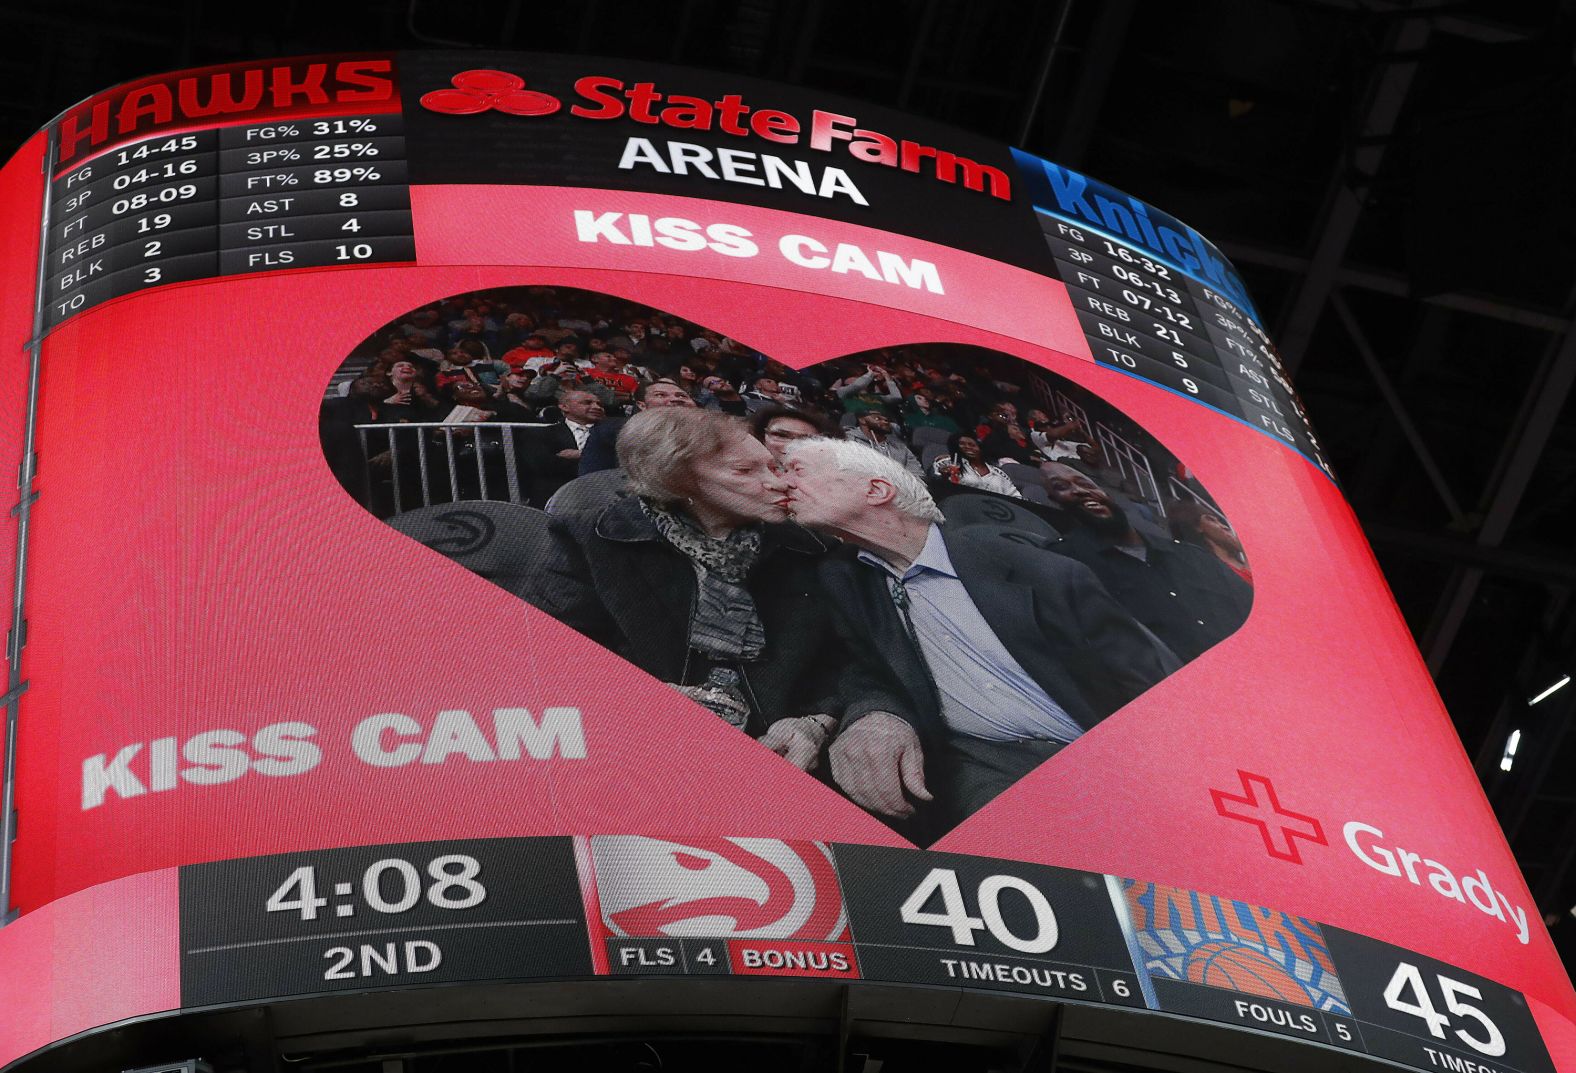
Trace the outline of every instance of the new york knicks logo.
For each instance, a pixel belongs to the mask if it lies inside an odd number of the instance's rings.
[[[757,838],[701,838],[680,842],[637,836],[596,836],[590,841],[603,923],[612,935],[637,937],[678,936],[816,941],[847,941],[849,928],[829,850],[821,843]]]
[[[561,109],[561,102],[550,94],[527,89],[525,80],[511,73],[488,69],[473,69],[456,74],[451,79],[452,87],[430,91],[420,98],[421,105],[431,111],[453,115],[474,114],[491,110],[522,116],[546,116]]]
[[[1347,1016],[1352,1012],[1318,924],[1305,918],[1216,896],[1152,883],[1123,880],[1124,900],[1149,977],[1203,985]]]

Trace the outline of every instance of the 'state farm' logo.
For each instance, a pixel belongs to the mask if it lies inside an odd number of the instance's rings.
[[[451,78],[452,87],[430,91],[420,98],[421,105],[431,111],[454,115],[474,114],[494,110],[518,116],[545,116],[556,112],[562,107],[561,102],[550,94],[527,89],[523,78],[508,72],[486,69],[473,69],[456,74]]]

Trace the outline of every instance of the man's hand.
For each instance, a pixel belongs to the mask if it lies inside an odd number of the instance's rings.
[[[921,744],[913,726],[897,716],[886,712],[873,712],[860,718],[837,736],[829,751],[832,778],[855,803],[871,811],[894,817],[912,816],[916,808],[904,797],[904,791],[921,802],[934,800],[925,784]]]
[[[581,450],[571,448],[558,451],[557,457],[567,460],[578,460],[581,456]]]
[[[829,728],[833,723],[829,715],[784,718],[774,722],[760,739],[760,743],[804,771],[814,770],[818,765],[820,752],[829,735]]]

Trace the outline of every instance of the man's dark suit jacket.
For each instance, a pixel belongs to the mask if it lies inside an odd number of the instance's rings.
[[[1180,667],[1179,660],[1115,601],[1086,566],[1049,549],[1030,534],[983,524],[956,529],[941,525],[947,552],[963,586],[1000,641],[1028,675],[1080,725],[1088,729]],[[912,723],[923,741],[934,742],[946,737],[938,696],[922,658],[892,598],[885,570],[856,560],[851,547],[842,556],[822,562],[821,571],[844,644],[864,657],[867,671],[887,694],[900,698],[907,710],[893,712]],[[868,708],[855,702],[849,711]]]
[[[578,475],[582,476],[619,467],[616,452],[616,443],[619,435],[629,418],[624,416],[609,416],[592,427],[578,464]]]
[[[577,448],[575,436],[566,422],[561,421],[531,432],[522,452],[529,473],[529,505],[541,508],[558,488],[579,475],[579,459],[566,459],[558,457],[558,451]]]

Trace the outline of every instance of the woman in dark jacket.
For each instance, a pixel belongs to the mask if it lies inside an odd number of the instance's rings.
[[[553,517],[553,557],[524,598],[748,732],[806,771],[816,766],[822,748],[844,712],[843,658],[835,646],[815,565],[830,545],[786,518],[792,484],[741,420],[714,412],[682,407],[646,410],[629,419],[616,443],[633,494],[596,513]]]

